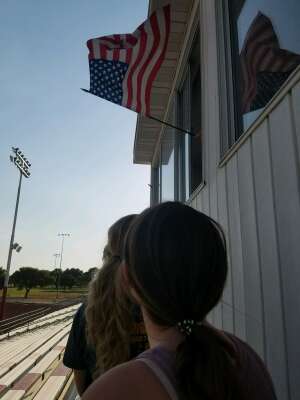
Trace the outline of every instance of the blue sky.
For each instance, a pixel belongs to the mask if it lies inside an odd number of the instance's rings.
[[[99,264],[101,252],[106,239],[107,228],[118,218],[129,213],[140,211],[149,205],[149,186],[150,172],[148,166],[133,165],[133,148],[136,114],[81,91],[81,87],[89,89],[89,77],[86,41],[91,38],[108,34],[132,32],[146,17],[148,0],[109,1],[95,0],[55,0],[49,1],[27,0],[2,0],[0,19],[0,179],[0,266],[6,266],[7,255],[18,182],[18,170],[9,162],[10,146],[18,146],[32,163],[32,175],[30,179],[23,179],[23,184],[15,240],[23,246],[23,251],[13,256],[12,271],[21,266],[47,267],[53,265],[53,254],[59,250],[58,232],[71,232],[71,237],[65,243],[63,267],[78,267],[85,269]]]

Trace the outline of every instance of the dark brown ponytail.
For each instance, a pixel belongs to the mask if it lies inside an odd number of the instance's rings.
[[[205,322],[205,318],[220,300],[227,276],[227,264],[226,245],[224,235],[219,225],[209,217],[185,205],[175,202],[168,202],[146,210],[136,219],[127,236],[125,248],[125,261],[127,265],[130,284],[134,287],[152,320],[159,325],[167,327],[176,326],[180,321],[189,320],[194,322],[191,333],[187,335],[177,349],[174,368],[176,373],[178,393],[180,400],[230,400],[239,398],[235,384],[237,361],[234,347],[229,338]]]
[[[187,337],[178,347],[176,357],[176,375],[180,399],[201,399],[206,400],[233,399],[233,397],[236,386],[235,378],[237,365],[234,348],[230,341],[220,333],[208,325],[202,325],[193,329],[192,334]]]

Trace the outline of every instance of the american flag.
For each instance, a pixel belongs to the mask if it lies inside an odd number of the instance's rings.
[[[89,52],[90,82],[90,90],[86,91],[107,100],[145,115],[150,115],[150,99],[152,86],[155,79],[165,57],[170,31],[170,6],[168,5],[163,8],[155,12],[131,34],[116,34],[88,40],[87,45]]]
[[[284,49],[280,48],[279,40],[274,30],[272,21],[260,11],[253,21],[246,36],[240,56],[241,72],[242,108],[243,114],[262,108],[266,105],[280,88],[284,82],[300,63],[300,55]]]

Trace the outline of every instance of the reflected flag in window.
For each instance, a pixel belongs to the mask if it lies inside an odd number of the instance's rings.
[[[152,86],[155,79],[165,57],[170,31],[170,4],[155,12],[131,34],[116,34],[88,40],[87,45],[89,52],[90,82],[90,90],[83,90],[90,93],[139,113],[146,115],[150,115],[150,99]]]
[[[246,36],[240,56],[241,70],[241,84],[242,110],[243,114],[263,108],[271,99],[280,88],[285,81],[300,63],[300,55],[284,49],[280,48],[279,40],[274,30],[272,21],[260,11],[253,21]]]

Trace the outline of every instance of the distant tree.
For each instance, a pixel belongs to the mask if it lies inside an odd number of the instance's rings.
[[[39,285],[40,285],[41,279],[41,271],[36,268],[28,267],[21,267],[21,268],[13,273],[10,279],[12,283],[20,289],[24,289],[25,287],[25,293],[24,298],[28,298],[29,293],[31,289]]]
[[[83,271],[77,268],[72,268],[62,271],[60,279],[60,283],[61,285],[64,289],[68,288],[70,289],[75,286],[81,286],[82,279],[83,275]]]
[[[55,278],[51,273],[50,271],[46,270],[39,270],[40,276],[40,280],[39,285],[40,287],[44,287],[49,286],[55,284]]]
[[[0,267],[0,289],[3,289],[5,277],[5,269],[2,267]]]
[[[92,268],[91,268],[87,271],[83,273],[83,277],[82,279],[81,286],[87,286],[97,272],[98,270],[98,268],[94,267]]]

